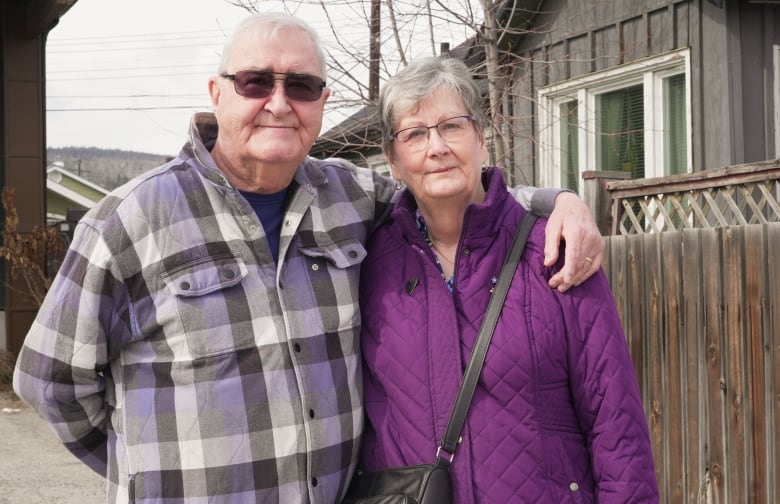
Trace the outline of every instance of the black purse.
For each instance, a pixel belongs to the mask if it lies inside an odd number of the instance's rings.
[[[449,467],[453,461],[455,452],[476,385],[484,363],[488,347],[511,282],[531,230],[537,218],[536,214],[526,213],[515,235],[511,248],[500,273],[498,281],[489,303],[457,395],[443,439],[437,451],[435,463],[391,468],[373,472],[356,471],[341,504],[447,504],[452,502],[452,488]]]

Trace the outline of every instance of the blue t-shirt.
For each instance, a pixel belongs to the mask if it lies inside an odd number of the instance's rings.
[[[283,208],[287,192],[287,188],[275,193],[267,194],[239,191],[250,204],[261,222],[267,237],[268,243],[275,262],[278,262],[278,253],[280,237],[281,225],[283,218]]]

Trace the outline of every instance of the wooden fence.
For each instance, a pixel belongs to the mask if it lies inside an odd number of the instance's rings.
[[[780,222],[745,224],[608,236],[605,265],[635,363],[651,432],[662,503],[771,504],[780,502],[780,291]]]
[[[780,160],[770,160],[761,162],[668,177],[608,182],[607,186],[612,204],[611,216],[612,234],[638,234],[697,228],[710,228],[780,221]]]

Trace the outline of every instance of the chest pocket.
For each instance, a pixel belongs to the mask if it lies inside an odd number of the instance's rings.
[[[360,321],[357,292],[359,284],[360,264],[368,254],[362,243],[353,239],[337,241],[330,240],[307,244],[304,240],[299,244],[298,251],[303,256],[304,266],[308,271],[308,277],[311,282],[311,293],[313,298],[305,303],[309,306],[318,307],[324,333],[337,333],[354,334],[359,328]]]
[[[202,257],[183,264],[162,273],[161,277],[168,289],[175,297],[179,321],[182,327],[190,352],[194,358],[208,357],[234,351],[254,345],[254,337],[251,325],[251,316],[245,291],[241,281],[247,276],[248,270],[242,258],[231,254]]]

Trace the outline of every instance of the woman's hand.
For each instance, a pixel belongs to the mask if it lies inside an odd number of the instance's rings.
[[[561,292],[580,284],[601,268],[605,247],[605,241],[598,228],[592,212],[576,194],[569,192],[562,192],[556,196],[554,209],[549,218],[545,231],[545,266],[551,266],[558,260],[561,238],[566,242],[563,268],[549,280],[549,285]]]

